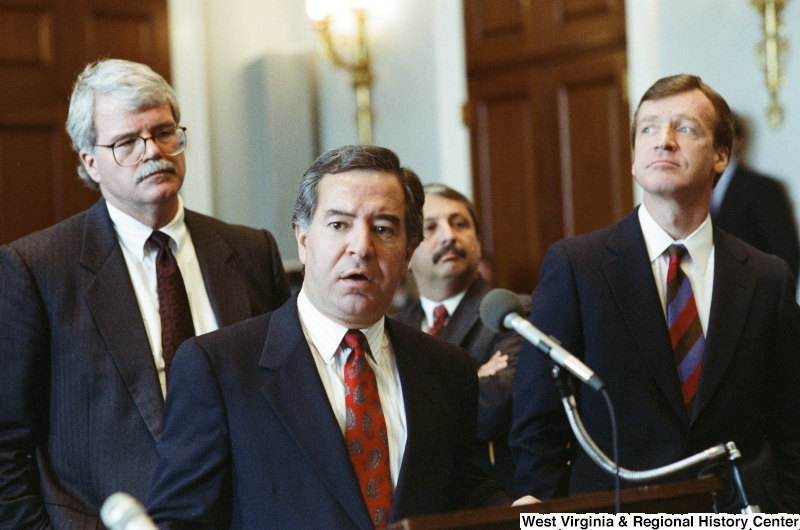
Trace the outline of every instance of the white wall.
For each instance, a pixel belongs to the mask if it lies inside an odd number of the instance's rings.
[[[468,130],[462,123],[461,108],[467,97],[463,34],[462,2],[457,0],[384,0],[378,3],[370,20],[370,41],[375,81],[373,88],[373,143],[387,147],[397,152],[403,164],[416,171],[424,182],[444,182],[470,196],[472,192]],[[320,84],[321,146],[323,150],[358,141],[355,120],[355,101],[348,74],[336,69],[327,62],[320,61]]]
[[[304,0],[169,0],[173,79],[184,109],[183,123],[189,127],[189,172],[183,195],[188,206],[233,222],[272,229],[286,258],[296,258],[296,250],[285,206],[293,201],[299,176],[318,153],[292,152],[297,165],[276,173],[271,158],[257,147],[273,145],[261,124],[264,95],[256,66],[269,54],[298,53],[314,57],[314,35],[306,16]],[[406,165],[418,172],[424,182],[442,181],[472,196],[468,132],[461,122],[461,107],[466,98],[462,8],[462,0],[381,0],[370,17],[370,41],[375,81],[373,91],[374,143],[394,149]],[[796,176],[800,158],[800,53],[789,57],[786,70],[786,83],[779,94],[786,113],[784,125],[776,131],[766,126],[767,93],[755,51],[760,35],[760,17],[747,0],[627,0],[630,99],[634,106],[648,86],[660,76],[683,72],[698,74],[725,97],[734,109],[748,117],[754,126],[749,160],[755,167],[785,181],[795,204],[800,206],[800,181]],[[355,99],[349,75],[316,57],[319,121],[317,142],[319,151],[357,141]],[[786,30],[793,50],[800,50],[800,2],[789,2],[785,11]]]
[[[304,138],[295,142],[294,164],[275,168],[275,160],[283,153],[276,153],[273,147],[287,143],[285,138],[278,142],[268,136],[277,128],[270,120],[265,67],[266,58],[275,54],[287,56],[310,54],[311,31],[305,17],[303,0],[237,0],[233,2],[221,0],[169,0],[171,48],[174,84],[183,106],[183,124],[189,127],[187,155],[188,172],[183,194],[187,206],[216,216],[226,221],[271,229],[286,260],[296,258],[297,253],[290,221],[290,206],[294,201],[296,181],[317,154]],[[306,123],[306,128],[313,139],[313,123]]]
[[[305,0],[169,0],[173,82],[183,106],[183,124],[189,127],[188,172],[183,194],[187,206],[232,222],[271,229],[286,260],[297,256],[287,205],[293,203],[300,175],[321,151],[358,141],[355,123],[355,99],[349,75],[316,57],[319,124],[307,123],[316,138],[320,152],[296,149],[293,167],[274,168],[275,157],[266,152],[275,140],[265,136],[276,129],[264,126],[266,102],[260,65],[269,54],[305,54],[314,58],[314,35],[305,13]],[[461,0],[381,0],[371,15],[369,36],[375,81],[373,87],[374,143],[396,150],[403,164],[415,170],[425,182],[442,181],[471,196],[468,132],[461,122],[461,106],[466,99]]]
[[[761,39],[761,17],[748,0],[626,0],[627,19],[630,99],[634,106],[649,86],[659,77],[679,73],[689,73],[698,75],[725,98],[733,109],[746,117],[752,128],[748,161],[757,169],[772,175],[786,183],[797,212],[800,204],[800,98],[800,17],[800,2],[788,2],[784,13],[785,29],[793,52],[788,59],[785,72],[786,82],[779,95],[785,111],[784,124],[775,131],[767,125],[766,109],[769,104],[769,96],[755,50]]]

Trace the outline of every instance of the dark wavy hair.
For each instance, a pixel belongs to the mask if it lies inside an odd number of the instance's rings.
[[[319,201],[318,192],[320,182],[326,175],[361,169],[382,171],[393,174],[399,181],[403,190],[406,203],[406,230],[408,248],[415,248],[422,240],[424,191],[419,178],[415,172],[410,169],[401,166],[398,156],[392,151],[386,148],[370,145],[348,145],[330,150],[318,157],[301,179],[298,196],[295,203],[292,221],[293,227],[300,226],[303,230],[307,230],[312,220]]]
[[[476,235],[480,235],[480,227],[474,205],[467,197],[458,191],[446,185],[439,183],[430,183],[423,186],[423,188],[426,195],[434,195],[442,197],[446,199],[453,200],[463,203],[470,215],[475,229]]]

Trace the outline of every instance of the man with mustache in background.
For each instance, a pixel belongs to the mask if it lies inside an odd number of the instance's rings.
[[[503,483],[510,492],[515,492],[513,463],[507,440],[511,419],[511,402],[513,373],[522,338],[513,332],[499,334],[484,326],[479,317],[480,302],[493,286],[480,275],[481,245],[479,227],[473,204],[461,193],[444,185],[435,183],[424,186],[425,194],[423,232],[424,238],[413,254],[410,268],[420,296],[410,300],[396,317],[400,321],[465,348],[478,366],[479,390],[477,458],[493,478]],[[530,297],[520,296],[527,313],[530,309]]]
[[[144,499],[156,461],[156,443],[161,436],[164,396],[171,357],[181,340],[270,311],[288,299],[289,290],[277,246],[270,232],[228,224],[185,209],[178,193],[184,181],[186,137],[175,92],[163,78],[144,65],[123,60],[103,60],[87,66],[77,79],[71,96],[67,128],[81,163],[79,174],[88,185],[99,190],[103,197],[91,208],[50,228],[0,248],[0,523],[3,528],[102,528],[97,512],[108,495],[121,490]]]

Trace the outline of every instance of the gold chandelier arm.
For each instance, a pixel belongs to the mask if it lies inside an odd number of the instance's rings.
[[[778,94],[779,88],[784,82],[783,69],[785,56],[788,52],[788,40],[784,37],[782,13],[787,0],[752,0],[752,5],[762,16],[763,39],[757,47],[757,54],[761,62],[765,77],[765,82],[770,95],[770,104],[767,111],[769,125],[773,128],[778,128],[783,122],[783,109],[779,101]]]
[[[356,18],[357,26],[355,43],[352,60],[345,59],[344,55],[337,50],[330,27],[330,16],[315,22],[314,26],[319,36],[318,45],[321,54],[329,59],[334,65],[347,71],[352,74],[352,83],[356,93],[357,109],[357,123],[359,134],[359,143],[364,144],[372,144],[372,120],[371,97],[372,74],[366,32],[366,11],[362,8],[353,8],[353,12]]]

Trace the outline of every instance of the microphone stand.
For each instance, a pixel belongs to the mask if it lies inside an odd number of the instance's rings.
[[[727,465],[728,479],[733,482],[734,498],[730,504],[743,514],[760,512],[758,506],[749,504],[741,481],[736,462],[742,456],[732,440],[726,444],[719,444],[676,462],[650,470],[634,471],[623,468],[607,457],[591,438],[583,425],[578,412],[573,388],[568,375],[562,375],[560,366],[554,364],[551,375],[557,380],[562,399],[562,403],[572,430],[578,443],[594,463],[608,473],[633,483],[643,483],[661,479],[703,464],[718,464],[724,460]],[[715,511],[718,504],[715,494]],[[613,408],[609,409],[613,417]],[[612,403],[607,399],[609,407]],[[616,432],[616,424],[612,428]]]

